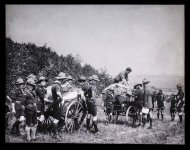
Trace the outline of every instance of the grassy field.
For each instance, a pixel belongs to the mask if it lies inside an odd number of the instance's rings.
[[[181,125],[179,122],[178,116],[176,116],[176,120],[173,122],[170,121],[169,108],[170,103],[166,103],[166,107],[164,119],[163,121],[159,120],[157,120],[156,112],[153,113],[153,129],[147,129],[147,128],[149,124],[147,123],[145,127],[145,128],[140,127],[138,128],[133,128],[127,125],[124,116],[120,116],[117,124],[114,124],[106,125],[106,119],[103,111],[101,99],[98,99],[98,125],[100,132],[101,133],[97,134],[87,133],[85,126],[85,123],[84,125],[80,130],[72,134],[62,133],[62,138],[59,140],[53,139],[50,135],[46,134],[42,134],[38,133],[36,137],[37,141],[34,142],[39,143],[105,143],[103,144],[110,143],[114,143],[119,144],[119,143],[142,144],[185,144],[184,136],[185,134],[184,125],[184,121]],[[25,136],[21,136],[19,137],[13,136],[8,133],[7,132],[5,138],[6,142],[17,143],[21,143],[25,142],[26,137]]]

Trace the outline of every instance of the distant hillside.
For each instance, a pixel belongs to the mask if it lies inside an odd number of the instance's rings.
[[[133,84],[137,83],[141,83],[143,78],[146,78],[151,81],[151,85],[156,87],[159,88],[169,88],[174,89],[176,88],[176,84],[181,83],[183,86],[184,84],[184,78],[183,76],[167,75],[134,75],[130,75],[130,80],[132,83]]]

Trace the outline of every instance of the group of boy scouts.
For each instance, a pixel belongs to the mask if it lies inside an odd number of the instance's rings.
[[[15,115],[17,119],[13,125],[11,130],[11,134],[15,134],[20,135],[19,124],[25,120],[26,121],[26,125],[25,129],[27,137],[27,142],[36,141],[36,134],[37,126],[41,124],[44,119],[45,103],[49,101],[45,96],[46,92],[46,85],[48,81],[45,77],[41,76],[37,81],[37,77],[32,74],[27,77],[26,84],[23,79],[19,78],[15,83],[15,89],[11,93],[9,99],[11,100],[12,104],[11,110]],[[64,89],[72,86],[72,82],[74,79],[69,75],[68,77],[64,72],[60,72],[58,76],[56,77],[56,81],[52,84],[51,89],[53,102],[51,106],[53,109],[53,127],[52,129],[53,133],[53,137],[57,139],[60,138],[58,132],[58,123],[61,118],[62,114],[62,107],[60,107],[60,102],[64,103],[63,94],[68,89]],[[93,121],[92,125],[94,126],[95,132],[98,132],[97,121],[97,110],[95,98],[96,96],[96,82],[100,80],[98,78],[96,75],[93,75],[88,79],[88,83],[86,78],[82,77],[78,80],[80,84],[86,98],[86,105],[85,109],[88,109],[87,124],[87,130],[90,130],[89,126],[90,122],[90,117],[92,116]],[[83,116],[84,121],[85,116]]]
[[[159,119],[161,114],[161,118],[163,121],[164,115],[164,110],[165,106],[164,105],[165,97],[160,88],[158,93],[149,86],[150,81],[145,78],[146,79],[143,79],[142,83],[137,83],[139,84],[134,85],[133,92],[134,100],[136,108],[137,108],[140,115],[140,122],[138,126],[141,126],[141,122],[142,123],[142,127],[145,127],[146,122],[150,122],[148,129],[152,129],[152,120],[153,122],[152,115],[155,105],[154,107],[155,102],[157,102],[157,118]],[[171,105],[170,107],[171,121],[174,121],[175,117],[175,113],[178,112],[180,122],[182,122],[182,109],[186,107],[184,107],[185,103],[184,98],[184,93],[182,89],[182,85],[180,84],[181,83],[177,84],[177,90],[178,90],[177,94],[173,93],[171,97]],[[130,81],[129,83],[128,74],[133,71],[132,70],[129,66],[126,70],[120,73],[115,77],[114,82],[115,83],[122,83],[127,86],[130,86]],[[110,104],[109,105],[109,100],[107,101],[108,109],[114,106]],[[113,92],[114,89],[111,88],[107,90],[109,91],[109,90]],[[133,122],[133,126],[136,127],[135,122]],[[106,97],[109,99],[109,96]],[[147,110],[145,113],[145,109]]]
[[[15,113],[17,119],[12,128],[11,133],[15,133],[20,136],[19,125],[22,121],[26,120],[26,129],[25,127],[27,138],[25,139],[29,142],[37,140],[35,136],[36,134],[37,126],[41,124],[44,119],[45,101],[49,101],[45,98],[46,90],[46,85],[48,80],[42,76],[37,80],[37,77],[32,74],[27,77],[26,84],[23,79],[19,78],[15,83],[16,88],[11,92],[10,98],[12,101],[12,112]],[[141,83],[134,86],[135,103],[142,117],[140,124],[144,127],[148,119],[150,123],[149,129],[153,128],[152,127],[152,113],[154,105],[153,100],[155,98],[157,102],[158,111],[157,116],[159,120],[160,113],[163,121],[164,115],[164,102],[165,98],[161,89],[155,97],[149,86],[150,81],[144,79]],[[80,88],[84,91],[84,95],[87,103],[83,104],[84,109],[88,110],[88,115],[86,121],[87,130],[90,131],[90,119],[92,119],[95,133],[99,132],[98,131],[97,122],[97,112],[96,93],[97,95],[96,85],[99,80],[96,75],[93,75],[88,79],[82,76],[78,81],[80,84]],[[53,137],[55,138],[59,138],[58,129],[58,123],[61,117],[63,111],[60,107],[60,102],[64,102],[63,95],[65,90],[63,85],[67,85],[64,87],[72,86],[72,81],[74,80],[70,75],[68,76],[62,72],[56,77],[56,81],[52,85],[51,89],[53,102],[52,104],[53,110],[53,128],[52,130],[54,134]],[[184,95],[181,84],[177,84],[178,93],[172,96],[171,106],[170,111],[172,120],[174,120],[176,110],[178,112],[181,123],[182,121],[182,108],[184,104]],[[114,80],[114,83],[122,82],[125,86],[130,84],[128,77],[128,75],[132,70],[129,66],[125,71],[120,73]],[[143,113],[144,108],[148,108],[148,113]],[[81,121],[83,121],[85,117],[85,113],[82,117]]]

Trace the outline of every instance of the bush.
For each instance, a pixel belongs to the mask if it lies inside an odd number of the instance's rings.
[[[51,84],[59,73],[59,72],[63,72],[67,74],[72,76],[73,78],[77,80],[81,75],[86,76],[90,76],[96,73],[101,80],[99,84],[98,83],[98,88],[99,92],[105,87],[111,84],[109,75],[107,74],[105,70],[103,70],[99,72],[93,67],[89,64],[85,64],[82,68],[81,61],[78,56],[75,57],[71,54],[64,56],[63,55],[59,56],[56,52],[52,52],[51,48],[45,46],[39,47],[32,43],[27,43],[29,44],[23,43],[18,43],[14,42],[11,38],[6,38],[6,88],[6,92],[8,95],[13,88],[13,82],[19,78],[20,77],[24,79],[26,82],[26,78],[30,73],[37,75],[37,77],[42,76],[42,75],[48,78]]]

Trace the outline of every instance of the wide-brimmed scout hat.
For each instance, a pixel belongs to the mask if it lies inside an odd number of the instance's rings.
[[[106,90],[113,91],[116,89],[114,87],[111,87]]]
[[[67,80],[74,80],[70,74],[67,78]]]
[[[142,80],[142,84],[145,84],[151,82],[145,78]]]
[[[27,79],[31,78],[35,80],[33,81],[37,81],[37,77],[33,74],[30,74],[27,78],[26,76]]]
[[[78,79],[78,82],[86,81],[87,80],[86,77],[82,76]]]
[[[134,84],[134,89],[135,89],[139,86],[143,87],[142,86],[142,85],[143,84],[139,83],[135,85]]]
[[[177,85],[177,88],[181,88],[182,86],[181,82],[180,84],[179,82]]]
[[[59,79],[67,79],[67,77],[65,73],[61,72],[60,72],[58,76],[54,78]]]
[[[38,83],[42,82],[40,81],[44,81],[48,82],[48,80],[43,76],[41,76],[37,82]]]
[[[16,82],[13,84],[17,85],[24,84],[24,80],[22,78],[18,78]]]
[[[27,84],[31,85],[36,86],[35,82],[33,78],[29,78],[27,81]]]
[[[101,80],[99,80],[97,75],[91,75],[93,76],[89,77],[90,82],[92,80],[99,81]]]

